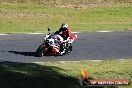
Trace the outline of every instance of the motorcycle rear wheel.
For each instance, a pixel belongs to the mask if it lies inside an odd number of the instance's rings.
[[[69,45],[66,45],[64,49],[66,49],[63,51],[66,51],[62,54],[64,55],[69,54],[72,50],[72,44],[67,44]]]
[[[69,46],[67,49],[66,54],[70,53],[72,50],[72,46]]]

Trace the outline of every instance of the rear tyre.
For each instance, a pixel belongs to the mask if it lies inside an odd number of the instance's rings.
[[[70,53],[72,50],[72,44],[70,43],[68,43],[66,49],[66,54]]]
[[[72,50],[72,44],[71,43],[67,43],[65,47],[64,46],[64,51],[63,55],[69,54]]]

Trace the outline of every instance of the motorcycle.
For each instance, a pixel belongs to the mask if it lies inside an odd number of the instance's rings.
[[[78,36],[72,33],[72,40],[69,36],[66,41],[65,39],[64,41],[64,38],[59,34],[55,34],[54,32],[52,33],[48,32],[50,33],[46,34],[45,38],[42,40],[44,40],[42,46],[41,44],[37,50],[36,49],[36,54],[38,57],[47,56],[62,56],[67,54],[71,52],[72,50],[72,44],[77,37]],[[57,48],[61,54],[61,55],[56,52],[55,51],[52,46],[54,46],[55,44],[55,48]],[[49,27],[48,30],[49,31],[50,31]],[[59,42],[58,40],[59,37]],[[59,43],[60,42],[62,43]],[[56,45],[57,44],[59,45]]]

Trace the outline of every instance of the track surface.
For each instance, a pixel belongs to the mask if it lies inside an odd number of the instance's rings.
[[[78,36],[77,41],[76,39],[73,45],[73,51],[69,54],[65,56],[57,56],[59,57],[49,56],[37,57],[35,56],[35,52],[39,45],[41,45],[43,40],[42,39],[46,36],[44,35],[38,35],[18,34],[4,35],[0,35],[0,61],[6,61],[21,62],[28,63],[32,62],[47,61],[67,61],[72,60],[70,61],[86,60],[90,60],[115,59],[123,59],[132,58],[132,33],[130,32],[112,32],[108,33],[81,33],[77,34]]]

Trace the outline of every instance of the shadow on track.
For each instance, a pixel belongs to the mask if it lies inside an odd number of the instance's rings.
[[[34,57],[40,57],[36,55],[36,52],[19,52],[19,51],[8,51],[9,53],[20,54],[20,55],[24,55],[24,56],[34,56]],[[56,57],[60,55],[51,55]],[[48,56],[48,55],[44,55],[44,56]],[[50,55],[49,55],[50,56]]]
[[[60,73],[60,71],[68,71],[63,69],[62,69],[55,66],[50,66],[40,65],[33,63],[23,63],[13,62],[9,62],[5,61],[7,62],[0,62],[0,88],[65,88],[63,87],[68,88],[76,88],[78,85],[75,84],[76,79],[70,76],[68,76],[64,74]]]
[[[18,54],[26,56],[32,56],[37,57],[35,52],[24,52],[12,51],[8,51],[8,52],[16,54]]]

